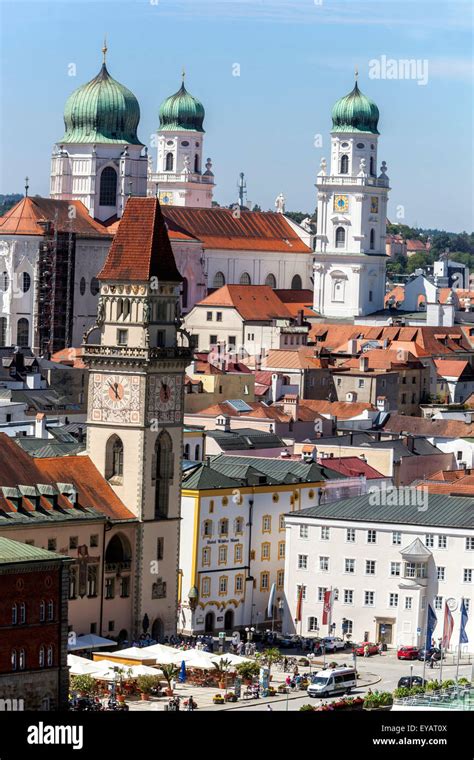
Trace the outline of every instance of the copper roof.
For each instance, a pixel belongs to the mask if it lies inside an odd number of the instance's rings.
[[[103,225],[91,218],[85,206],[79,200],[55,200],[39,197],[24,197],[0,219],[0,234],[25,235],[44,235],[44,227],[41,222],[51,221],[55,225],[58,232],[71,232],[90,237],[111,237],[111,233]],[[73,206],[75,210],[75,216],[70,219],[70,210]]]
[[[209,249],[262,250],[312,254],[312,250],[299,237],[282,214],[270,212],[242,211],[237,217],[232,209],[220,208],[211,208],[171,207],[167,206],[163,211],[167,223],[177,225],[180,230],[202,241],[204,247]]]
[[[177,268],[158,199],[153,197],[131,197],[127,202],[123,216],[120,222],[103,268],[97,277],[102,280],[146,281],[153,277],[163,281],[182,283],[182,278]]]

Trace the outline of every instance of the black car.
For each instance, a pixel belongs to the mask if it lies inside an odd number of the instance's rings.
[[[413,686],[423,686],[427,684],[426,680],[419,676],[414,675],[413,677],[407,676],[401,677],[398,682],[398,688],[403,688],[401,687],[409,688]]]
[[[441,659],[441,652],[439,648],[431,647],[427,649],[421,648],[418,653],[418,661],[424,661],[426,656],[426,661],[428,662],[431,658],[434,652],[434,659],[437,661]],[[425,654],[426,651],[426,655]]]

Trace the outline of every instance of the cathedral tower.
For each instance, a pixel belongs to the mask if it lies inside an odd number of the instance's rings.
[[[332,112],[331,149],[331,164],[328,172],[326,160],[322,158],[316,184],[318,192],[318,217],[314,269],[314,309],[323,316],[335,317],[362,316],[384,308],[386,255],[385,250],[387,203],[389,183],[384,161],[377,176],[378,121],[379,113],[377,106],[360,91],[356,81],[353,91],[336,102]]]
[[[66,103],[64,114],[65,133],[53,150],[51,169],[50,198],[58,200],[81,200],[93,218],[104,221],[115,216],[121,218],[128,196],[146,196],[147,170],[148,162],[146,149],[137,136],[137,130],[140,118],[139,104],[133,93],[110,76],[105,61],[107,48],[103,46],[104,62],[96,77],[73,92]]]
[[[157,134],[157,161],[156,172],[150,171],[148,179],[148,195],[158,195],[161,204],[208,208],[212,206],[214,183],[211,161],[208,157],[203,172],[203,138],[204,134],[203,123],[205,113],[203,105],[185,89],[183,72],[183,79],[180,89],[162,103],[159,114],[160,124]]]
[[[135,632],[140,632],[144,614],[148,615],[155,636],[175,631],[176,620],[184,379],[185,368],[192,358],[189,349],[177,346],[181,276],[177,270],[158,199],[133,197],[129,200],[103,268],[98,277],[101,285],[97,324],[85,339],[84,352],[89,368],[89,388],[87,453],[127,507],[136,514],[139,521],[135,569]],[[87,341],[99,332],[100,340],[92,344]]]

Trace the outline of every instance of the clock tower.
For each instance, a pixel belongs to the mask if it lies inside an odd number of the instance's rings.
[[[139,523],[134,558],[134,634],[141,633],[143,617],[147,615],[155,637],[175,631],[176,623],[184,378],[185,369],[191,358],[190,348],[178,347],[180,285],[183,280],[177,269],[159,203],[156,198],[130,197],[103,268],[99,274],[100,292],[97,323],[85,336],[84,356],[89,368],[89,377],[87,453],[127,507],[136,514]]]
[[[356,81],[353,91],[336,102],[332,112],[331,149],[330,168],[323,157],[317,178],[318,204],[316,247],[314,258],[314,309],[323,316],[332,317],[363,316],[384,309],[386,255],[385,250],[387,203],[389,179],[386,173],[386,162],[382,162],[379,176],[377,172],[378,125],[379,113],[377,106],[360,91]]]

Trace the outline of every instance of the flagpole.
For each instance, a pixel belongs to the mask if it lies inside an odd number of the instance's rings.
[[[459,671],[460,659],[461,641],[462,623],[461,621],[460,628],[458,647],[457,660],[456,670],[456,674],[455,678],[456,686],[458,686],[458,679]]]

